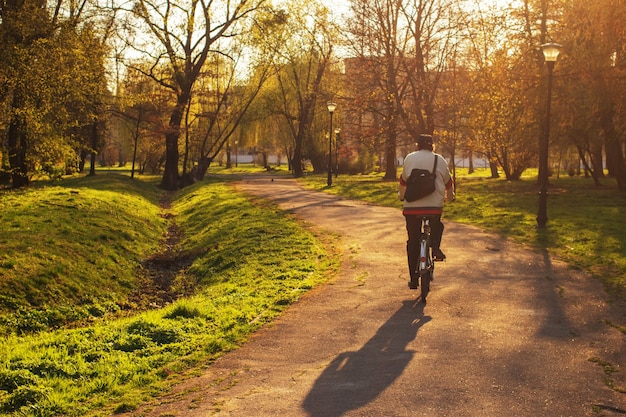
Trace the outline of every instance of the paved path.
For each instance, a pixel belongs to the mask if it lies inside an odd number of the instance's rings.
[[[306,295],[273,324],[259,331],[241,348],[222,357],[203,372],[149,406],[135,412],[132,416],[232,416],[333,417],[344,416],[539,417],[614,416],[626,414],[626,395],[606,386],[607,375],[617,388],[626,389],[626,335],[618,330],[626,328],[626,305],[608,302],[599,282],[569,268],[544,254],[538,254],[476,228],[447,222],[442,246],[449,260],[438,264],[427,306],[417,302],[420,293],[407,287],[404,220],[398,209],[379,207],[301,189],[293,179],[257,177],[240,182],[240,189],[255,196],[275,200],[281,208],[297,216],[313,227],[340,235],[345,254],[338,278]]]

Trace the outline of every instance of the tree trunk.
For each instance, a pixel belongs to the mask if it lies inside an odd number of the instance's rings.
[[[385,146],[385,174],[382,180],[390,181],[397,180],[396,145],[396,135],[395,130],[390,130],[387,135]]]
[[[302,158],[302,150],[305,137],[311,126],[311,121],[313,117],[313,108],[316,102],[316,98],[315,95],[311,95],[304,102],[300,112],[300,122],[298,126],[297,134],[295,139],[293,171],[293,175],[295,178],[299,178],[303,176]]]
[[[192,169],[192,174],[195,180],[199,181],[203,180],[212,162],[212,158],[205,156],[201,156],[199,160],[197,165]]]
[[[26,161],[27,149],[27,135],[23,131],[21,122],[15,119],[11,121],[9,128],[8,135],[9,163],[11,168],[12,188],[18,188],[28,186],[30,182],[28,177],[28,173]]]
[[[585,156],[583,148],[581,146],[577,146],[579,157],[582,162],[584,166],[586,174],[587,172],[591,175],[595,185],[598,186],[600,185],[599,177],[597,173],[596,169],[592,169],[589,165]]]
[[[619,191],[626,191],[626,171],[625,160],[621,144],[616,134],[613,134],[608,137],[606,143],[607,155],[613,155],[614,168],[611,174],[616,178]]]
[[[452,147],[451,156],[450,158],[451,162],[452,170],[452,174],[453,182],[457,183],[456,182],[456,164],[455,157],[456,159],[455,152],[456,147]]]
[[[303,176],[302,157],[302,139],[303,133],[301,128],[299,128],[297,136],[295,141],[295,145],[293,153],[292,166],[292,170],[294,178],[299,178]]]
[[[136,162],[139,137],[140,133],[139,132],[139,126],[141,119],[141,112],[140,112],[136,122],[134,135],[133,136],[133,152],[132,161],[131,174],[131,178],[134,178]]]
[[[89,176],[93,176],[97,173],[95,171],[96,159],[96,154],[95,150],[97,149],[98,143],[98,137],[97,124],[94,120],[91,127],[91,145],[92,149],[91,156],[91,164],[90,169]]]
[[[602,144],[592,144],[590,154],[591,159],[591,163],[598,178],[603,178],[604,176],[603,163]]]
[[[166,147],[165,154],[165,166],[161,184],[161,187],[170,191],[178,189],[180,182],[179,172],[178,168],[179,158],[178,140],[180,136],[180,126],[182,121],[184,108],[186,107],[188,94],[179,94],[176,107],[174,108],[170,117],[169,129],[165,136]]]
[[[489,162],[491,173],[491,178],[495,179],[500,177],[499,173],[498,172],[498,166],[497,162],[493,161],[490,158]]]
[[[227,144],[226,149],[226,169],[231,169],[232,167],[232,163],[230,146],[231,145]]]
[[[14,111],[13,116],[10,122],[7,134],[8,144],[9,163],[11,171],[12,187],[17,188],[28,186],[30,182],[28,175],[28,170],[26,161],[28,140],[25,123],[18,115],[20,111]],[[17,92],[14,94],[12,106],[14,110],[19,110],[22,106],[23,102],[21,93]]]
[[[609,174],[617,179],[617,186],[619,191],[626,191],[626,170],[624,152],[617,132],[613,120],[615,112],[613,104],[609,102],[606,109],[600,113],[599,123],[602,129],[603,136],[605,141],[607,160],[607,165],[609,169]]]
[[[285,146],[285,153],[287,158],[288,168],[289,171],[293,172],[293,157],[291,148],[287,146]]]
[[[87,156],[87,152],[83,150],[81,150],[79,159],[78,172],[83,174]]]

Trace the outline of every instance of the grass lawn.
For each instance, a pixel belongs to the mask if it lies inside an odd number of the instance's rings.
[[[596,187],[590,178],[561,176],[550,178],[548,202],[548,228],[541,230],[536,229],[536,216],[538,205],[538,190],[536,174],[524,177],[519,181],[507,181],[503,179],[490,179],[488,170],[478,170],[471,175],[467,175],[467,170],[457,169],[457,200],[445,206],[444,219],[475,225],[537,249],[547,250],[573,267],[587,271],[604,282],[609,292],[626,298],[626,199],[626,194],[617,192],[615,179],[603,178],[601,186]],[[353,176],[341,175],[334,179],[331,188],[327,187],[325,174],[306,176],[300,180],[310,188],[400,209],[402,205],[397,198],[397,183],[382,181],[382,174]]]

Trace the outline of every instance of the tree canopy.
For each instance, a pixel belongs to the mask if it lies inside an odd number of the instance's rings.
[[[605,174],[617,178],[619,190],[626,190],[625,148],[626,40],[626,6],[622,1],[521,0],[503,8],[465,0],[352,0],[343,17],[331,14],[324,3],[295,0],[274,5],[267,0],[239,1],[168,0],[158,3],[143,1],[99,4],[97,0],[48,3],[37,0],[1,0],[0,5],[0,125],[5,137],[0,148],[3,172],[15,188],[29,184],[35,174],[60,175],[81,169],[90,155],[92,174],[96,162],[125,164],[131,153],[142,171],[162,172],[162,188],[175,189],[202,178],[210,164],[225,152],[229,158],[233,144],[250,152],[285,154],[296,177],[302,175],[305,160],[317,171],[326,169],[327,138],[334,139],[338,165],[351,172],[384,169],[386,179],[395,179],[397,160],[410,150],[420,132],[433,133],[448,158],[476,156],[489,160],[494,177],[501,170],[508,179],[517,180],[527,168],[537,166],[538,149],[545,109],[546,71],[540,49],[541,43],[558,42],[564,47],[554,70],[553,116],[551,120],[550,169],[577,174],[581,169],[599,184]],[[328,132],[326,101],[336,101],[336,132]]]

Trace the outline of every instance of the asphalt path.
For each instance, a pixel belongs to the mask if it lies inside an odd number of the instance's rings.
[[[306,226],[337,236],[344,254],[338,277],[305,295],[277,320],[256,333],[242,347],[221,357],[198,375],[176,386],[172,391],[128,416],[242,416],[325,417],[354,416],[539,417],[613,416],[626,415],[626,305],[609,298],[598,281],[550,257],[471,226],[447,222],[442,245],[448,261],[437,264],[427,305],[419,302],[419,290],[409,290],[405,253],[406,233],[400,209],[380,207],[304,189],[291,179],[262,176],[243,179],[237,186],[253,198],[270,199],[303,221]]]

